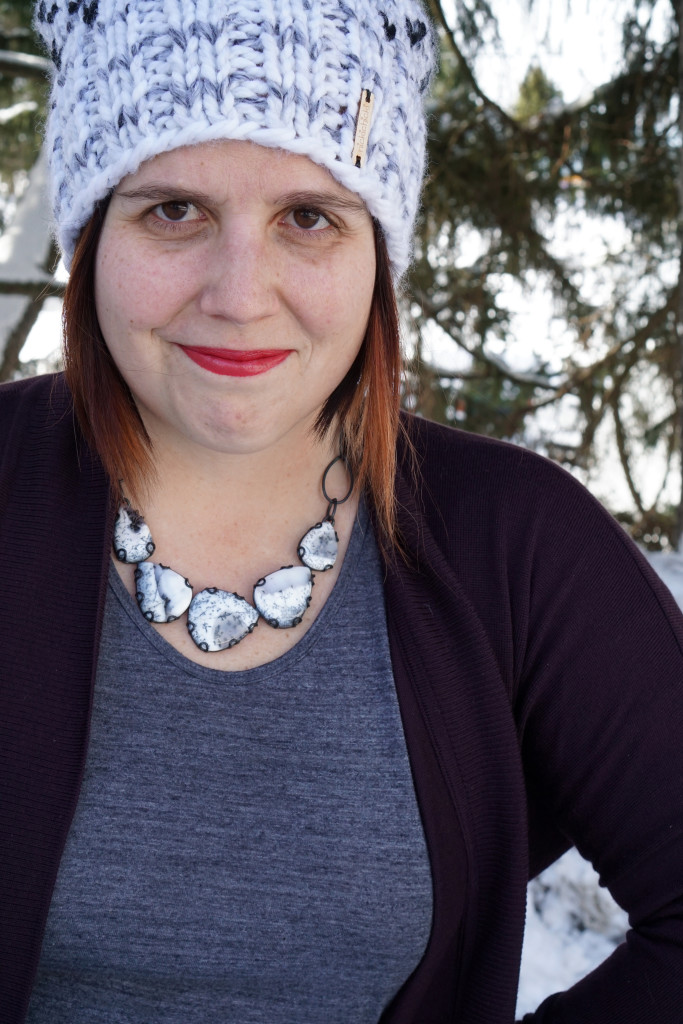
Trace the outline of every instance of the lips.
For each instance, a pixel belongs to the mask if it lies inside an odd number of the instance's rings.
[[[245,377],[258,375],[264,373],[282,363],[292,351],[279,349],[271,350],[235,350],[200,347],[188,347],[180,345],[181,350],[195,363],[213,374],[237,377]]]

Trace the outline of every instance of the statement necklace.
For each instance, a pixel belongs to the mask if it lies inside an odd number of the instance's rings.
[[[299,624],[311,600],[314,571],[324,572],[334,566],[338,551],[338,537],[334,527],[336,508],[349,498],[353,490],[353,475],[344,458],[340,454],[328,464],[322,476],[322,493],[328,504],[326,516],[306,532],[296,547],[301,566],[285,566],[259,579],[253,587],[253,606],[240,595],[213,587],[206,588],[195,594],[188,580],[170,567],[149,560],[155,549],[151,533],[142,516],[126,499],[119,509],[115,523],[113,544],[116,557],[121,562],[135,564],[136,599],[143,616],[151,623],[170,623],[187,612],[187,628],[195,644],[204,651],[215,652],[234,647],[253,630],[261,617],[273,628],[289,628]],[[329,472],[338,461],[344,464],[350,479],[348,491],[343,498],[331,498],[327,493],[326,482]]]

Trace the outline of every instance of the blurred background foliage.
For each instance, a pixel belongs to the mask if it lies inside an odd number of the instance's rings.
[[[406,283],[404,306],[409,358],[403,398],[407,408],[466,429],[516,441],[542,450],[591,484],[617,469],[624,486],[612,503],[612,510],[647,547],[675,546],[680,538],[681,347],[682,302],[679,209],[683,188],[679,94],[679,6],[666,0],[665,30],[653,30],[653,11],[663,0],[632,0],[620,22],[622,58],[617,72],[582,101],[567,103],[540,63],[534,63],[504,106],[487,95],[477,79],[477,58],[483,40],[502,47],[494,9],[486,0],[426,0],[441,37],[442,58],[430,106],[429,166],[414,266]],[[0,0],[0,77],[0,232],[13,211],[39,150],[46,95],[45,80],[12,67],[11,54],[41,54],[30,28],[32,4],[19,0]],[[548,306],[552,333],[520,338],[519,307]],[[12,374],[29,372],[35,367],[13,366]]]
[[[679,537],[681,392],[681,347],[678,340],[680,259],[679,218],[680,161],[678,8],[668,5],[665,33],[652,31],[655,0],[634,0],[620,25],[623,58],[617,74],[580,103],[567,104],[539,65],[532,65],[506,110],[487,95],[477,81],[476,57],[480,39],[496,35],[495,15],[485,0],[457,0],[454,11],[438,0],[428,3],[441,36],[442,60],[431,107],[430,164],[419,231],[419,252],[408,285],[414,354],[406,384],[406,405],[464,428],[533,445],[589,480],[602,470],[601,451],[617,461],[630,497],[614,510],[637,537],[653,548],[677,543]],[[532,303],[541,292],[552,295],[552,317],[562,325],[561,344],[529,343],[522,357],[509,353],[515,303],[521,293]],[[424,357],[425,341],[436,332],[463,356],[448,368]],[[591,247],[605,250],[597,268]]]
[[[12,205],[12,198],[25,184],[27,172],[36,161],[42,141],[41,128],[47,94],[47,84],[44,78],[34,75],[28,76],[8,63],[0,62],[0,198],[5,201],[0,206],[0,232],[4,227],[4,214]],[[26,0],[0,0],[0,50],[7,54],[21,54],[42,55],[41,47],[31,28],[32,4]]]

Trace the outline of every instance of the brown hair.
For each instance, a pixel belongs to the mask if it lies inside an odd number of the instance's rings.
[[[374,221],[376,272],[369,319],[363,344],[349,372],[325,402],[315,426],[320,438],[339,422],[341,451],[353,469],[357,488],[368,494],[375,511],[381,547],[388,548],[396,543],[394,481],[399,414],[401,361],[397,306],[386,245],[380,225]],[[75,414],[86,441],[98,454],[117,494],[120,490],[120,482],[125,479],[128,497],[138,505],[154,472],[151,443],[130,391],[110,355],[98,323],[94,295],[96,251],[109,200],[99,203],[77,242],[64,300],[63,315],[65,375],[73,397]]]

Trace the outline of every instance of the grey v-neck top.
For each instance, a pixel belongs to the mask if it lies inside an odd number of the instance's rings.
[[[145,620],[111,568],[85,780],[58,876],[28,1018],[29,1024],[323,1024],[376,1024],[384,1008],[418,963],[429,939],[432,908],[431,875],[394,688],[388,645],[379,558],[365,511],[361,509],[338,581],[314,625],[288,653],[267,665],[235,674],[201,667],[181,656]]]

